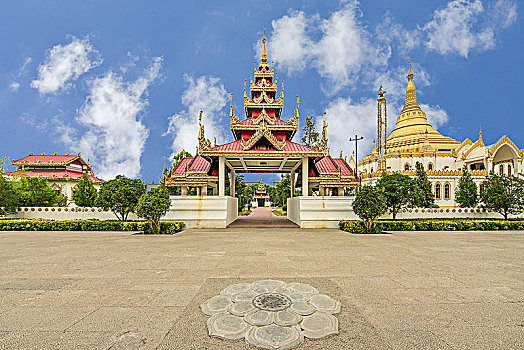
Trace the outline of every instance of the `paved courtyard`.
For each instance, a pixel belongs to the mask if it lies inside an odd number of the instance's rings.
[[[352,235],[336,230],[311,230],[287,228],[232,228],[225,230],[189,230],[174,236],[148,236],[109,232],[0,232],[0,349],[169,349],[255,349],[242,342],[207,337],[207,318],[198,306],[231,284],[268,279],[306,283],[343,303],[338,317],[340,334],[317,340],[308,339],[298,348],[311,349],[408,349],[523,349],[524,342],[524,234],[520,232],[473,232],[461,233],[433,232],[402,232],[386,235]]]

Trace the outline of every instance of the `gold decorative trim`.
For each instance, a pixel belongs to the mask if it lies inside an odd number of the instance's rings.
[[[520,157],[524,157],[524,152],[518,148],[512,140],[506,135],[502,136],[499,140],[492,148],[488,153],[488,154],[491,159],[495,153],[502,145],[506,143],[507,144],[514,149],[518,156]]]

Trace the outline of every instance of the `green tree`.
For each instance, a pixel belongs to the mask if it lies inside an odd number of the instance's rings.
[[[75,202],[75,204],[81,207],[90,207],[94,206],[97,196],[97,192],[93,184],[93,182],[87,173],[84,173],[81,179],[78,184],[76,189],[73,194],[73,199]]]
[[[184,150],[181,151],[173,157],[173,168],[184,158],[189,158],[193,156],[188,152]]]
[[[246,194],[246,185],[244,177],[244,175],[240,174],[235,176],[235,195],[238,199],[238,210],[241,211],[247,203],[248,196],[247,198]]]
[[[308,146],[311,147],[317,142],[319,136],[319,132],[316,131],[314,116],[313,115],[309,117],[306,116],[305,125],[303,129],[303,136],[301,139],[302,143],[303,143]]]
[[[393,220],[395,220],[397,214],[400,209],[408,205],[413,197],[412,195],[413,187],[413,181],[409,176],[398,173],[388,174],[384,171],[380,179],[376,185],[381,188],[386,201],[387,208],[392,212]]]
[[[493,171],[481,185],[481,198],[484,208],[490,209],[504,216],[504,219],[507,220],[509,214],[514,215],[518,215],[524,211],[524,180],[511,176],[496,175]]]
[[[111,210],[120,221],[127,221],[128,214],[135,211],[137,205],[140,197],[146,192],[146,186],[140,179],[130,179],[122,175],[118,175],[116,178],[107,182],[102,184],[95,204],[105,210]]]
[[[376,219],[386,211],[386,200],[383,193],[383,189],[379,187],[369,186],[362,186],[358,192],[353,203],[353,211],[360,219],[364,221],[364,224],[368,233],[372,233],[375,232]]]
[[[276,186],[276,192],[277,196],[278,206],[284,207],[284,205],[287,205],[287,198],[290,198],[291,194],[291,179],[290,174],[282,174],[281,176],[281,180]]]
[[[164,186],[161,185],[141,195],[136,206],[136,212],[137,216],[146,219],[153,233],[160,233],[160,218],[168,211],[170,206],[169,193]]]
[[[60,191],[50,187],[47,180],[38,178],[39,177],[22,176],[19,181],[14,183],[14,188],[18,195],[20,202],[20,206],[40,206],[45,207],[59,205],[57,206],[62,206],[67,203],[67,199],[64,195],[60,195]]]
[[[14,187],[12,182],[4,178],[0,172],[0,217],[9,213],[15,213],[20,203],[19,198],[17,192]]]
[[[478,202],[478,197],[477,186],[473,180],[466,166],[464,166],[462,170],[462,174],[455,194],[455,200],[460,207],[473,207],[477,206]]]
[[[0,175],[4,173],[7,169],[8,165],[9,167],[9,162],[10,158],[6,156],[0,158]]]
[[[414,180],[414,187],[412,190],[413,205],[427,208],[434,204],[435,200],[433,192],[431,183],[428,179],[422,163],[416,161],[416,177]]]

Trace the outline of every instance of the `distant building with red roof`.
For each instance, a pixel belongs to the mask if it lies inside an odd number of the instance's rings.
[[[4,173],[3,175],[12,179],[23,176],[38,177],[47,180],[51,186],[57,189],[63,194],[67,196],[69,202],[73,202],[72,197],[77,185],[84,173],[87,173],[93,182],[96,189],[98,190],[101,184],[105,181],[96,177],[93,172],[91,165],[82,158],[80,153],[73,155],[67,153],[63,155],[58,155],[57,153],[49,154],[41,153],[37,155],[30,153],[29,155],[17,160],[12,160],[12,165],[17,167],[16,171]]]

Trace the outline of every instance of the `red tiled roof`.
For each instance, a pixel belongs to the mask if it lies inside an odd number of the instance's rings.
[[[311,148],[307,146],[303,145],[287,140],[286,141],[286,146],[284,147],[284,151],[299,152],[304,152],[311,151]]]
[[[320,161],[315,162],[315,166],[317,169],[319,173],[331,173],[337,170],[337,166],[336,165],[333,161],[330,156],[326,156],[319,160]]]
[[[173,171],[174,173],[182,175],[185,175],[186,164],[188,164],[194,159],[192,158],[183,158],[177,165]]]
[[[80,158],[76,155],[29,155],[20,159],[12,161],[12,165],[21,165],[38,164],[42,163],[46,164],[49,163],[54,163],[59,164],[63,163],[67,164],[75,159]]]
[[[32,169],[28,169],[30,170],[16,171],[12,172],[4,173],[4,175],[9,176],[36,176],[45,178],[49,179],[60,178],[66,179],[69,177],[74,179],[78,179],[82,177],[83,173],[79,171],[64,170]],[[94,176],[90,175],[89,177],[95,182],[105,182],[105,181]]]
[[[205,172],[207,173],[211,165],[209,161],[202,157],[198,155],[194,159],[189,166],[191,169],[200,172]]]
[[[243,149],[241,145],[241,140],[235,140],[235,141],[228,143],[220,145],[215,146],[214,149],[215,150],[226,151],[242,151]]]
[[[173,171],[175,174],[185,175],[186,170],[186,166],[192,170],[200,172],[208,172],[212,164],[206,159],[198,155],[199,156],[188,158],[183,158],[177,165]]]
[[[352,170],[343,159],[339,158],[331,158],[330,156],[326,156],[321,159],[315,163],[315,167],[319,173],[331,173],[338,170],[339,166],[341,170],[341,175],[352,175]]]
[[[339,158],[335,158],[331,160],[333,160],[335,164],[341,168],[341,175],[346,176],[344,175],[349,175],[353,174],[353,172],[351,168],[349,166],[343,159]]]

